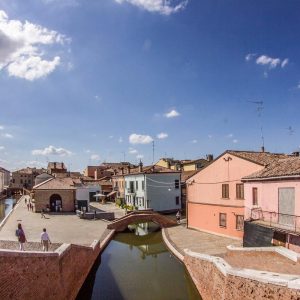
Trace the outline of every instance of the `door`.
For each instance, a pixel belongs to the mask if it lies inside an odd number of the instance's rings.
[[[295,192],[294,188],[279,188],[279,204],[278,208],[279,216],[279,223],[283,225],[294,226],[294,216],[290,216],[295,214]]]

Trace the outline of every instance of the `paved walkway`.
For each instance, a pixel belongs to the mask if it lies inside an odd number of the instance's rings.
[[[16,241],[15,231],[18,223],[21,223],[25,232],[26,237],[29,242],[40,242],[40,235],[44,227],[46,228],[52,242],[55,243],[70,243],[84,245],[90,245],[95,239],[98,240],[105,233],[107,226],[107,222],[100,220],[87,220],[81,219],[73,213],[67,214],[45,214],[46,218],[41,218],[41,214],[28,211],[25,205],[25,199],[23,196],[15,208],[14,212],[10,215],[6,223],[0,231],[0,240]]]
[[[94,208],[102,211],[109,212],[114,212],[115,216],[115,218],[119,218],[124,216],[125,214],[125,210],[118,207],[112,202],[108,202],[104,204],[97,202],[90,202],[90,209],[93,210]]]
[[[241,246],[241,241],[216,235],[194,230],[192,229],[187,229],[183,223],[182,225],[166,229],[167,238],[171,243],[181,254],[185,255],[184,249],[188,249],[197,252],[210,255],[218,256],[223,257],[227,251],[227,245],[232,245]]]

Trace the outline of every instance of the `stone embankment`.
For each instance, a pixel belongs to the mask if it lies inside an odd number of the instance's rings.
[[[26,252],[4,249],[0,249],[0,263],[1,267],[0,278],[0,300],[11,299],[17,300],[20,299],[75,299],[82,285],[100,252],[103,250],[114,234],[114,231],[106,231],[100,240],[96,240],[89,246],[69,244],[63,244],[53,252],[24,251]]]
[[[197,252],[186,249],[184,250],[176,245],[168,233],[168,229],[163,229],[163,238],[169,248],[185,265],[199,292],[204,300],[223,299],[237,300],[244,299],[300,300],[300,267],[299,256],[294,252],[282,247],[270,248],[260,248],[248,249],[237,247],[228,247],[227,252],[217,256]],[[261,261],[265,260],[263,265],[258,269],[246,268],[256,266],[252,259],[256,257]],[[286,274],[277,273],[278,270],[286,270]],[[215,245],[218,246],[218,237],[216,236]],[[201,243],[201,240],[195,240],[194,244]],[[267,258],[272,258],[269,264]],[[186,235],[189,235],[187,228]],[[220,252],[216,247],[215,251]],[[274,257],[277,262],[274,264]],[[269,272],[264,270],[269,268]],[[231,264],[227,263],[226,258]],[[212,247],[209,251],[211,253]]]

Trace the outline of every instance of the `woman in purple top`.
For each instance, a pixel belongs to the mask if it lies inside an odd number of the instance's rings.
[[[16,230],[16,234],[18,238],[20,249],[21,251],[25,251],[24,248],[24,243],[27,241],[25,235],[24,231],[23,231],[21,223],[18,224],[18,229]]]

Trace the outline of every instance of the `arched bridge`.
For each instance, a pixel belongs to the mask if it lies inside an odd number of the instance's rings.
[[[169,227],[177,225],[176,221],[169,218],[156,212],[150,211],[134,211],[122,217],[111,222],[107,227],[109,229],[113,229],[117,231],[118,232],[124,231],[127,227],[128,225],[141,222],[153,222],[157,224],[162,228]]]

